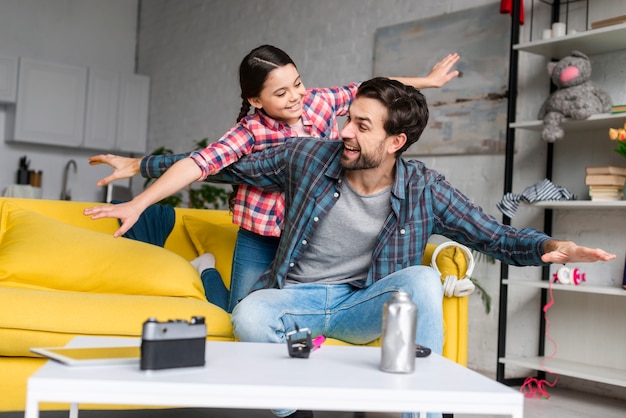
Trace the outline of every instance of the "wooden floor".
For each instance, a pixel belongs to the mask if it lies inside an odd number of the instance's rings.
[[[550,390],[551,399],[525,399],[524,418],[622,418],[626,416],[626,401],[613,399],[572,391],[554,388]],[[190,409],[173,409],[169,410],[102,411],[92,411],[84,410],[79,412],[79,418],[271,418],[275,417],[268,411],[254,410]],[[353,418],[353,414],[342,412],[316,412],[315,418]],[[40,414],[40,418],[68,418],[68,411],[47,411]],[[400,414],[367,413],[365,418],[400,418]],[[0,414],[0,418],[23,418],[23,412],[6,412]],[[497,416],[489,415],[476,415],[456,414],[454,418],[492,418]]]

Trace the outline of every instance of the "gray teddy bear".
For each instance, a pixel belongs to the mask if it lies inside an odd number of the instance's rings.
[[[563,118],[567,118],[579,120],[586,119],[595,114],[610,113],[612,105],[612,100],[605,90],[589,79],[591,72],[591,64],[589,58],[580,51],[572,51],[571,55],[565,57],[558,62],[549,62],[548,71],[554,84],[558,88],[546,100],[541,107],[538,114],[538,118],[543,120],[543,129],[540,137],[547,142],[553,142],[564,137],[564,133],[561,124]]]

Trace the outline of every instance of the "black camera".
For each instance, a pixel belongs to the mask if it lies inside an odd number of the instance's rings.
[[[303,358],[308,358],[313,347],[311,333],[308,328],[299,328],[297,324],[295,324],[295,330],[287,333],[286,336],[288,351],[290,357]]]
[[[144,322],[142,334],[140,370],[155,370],[175,368],[204,366],[207,330],[204,316],[193,316],[190,322],[183,320],[169,320],[165,322],[159,322],[155,319],[151,318]]]

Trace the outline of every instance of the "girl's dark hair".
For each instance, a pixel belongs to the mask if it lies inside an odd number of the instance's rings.
[[[264,83],[269,73],[276,68],[291,64],[295,66],[295,64],[289,55],[280,49],[271,45],[262,45],[252,50],[252,51],[242,59],[239,70],[242,105],[237,119],[237,123],[248,114],[251,106],[248,101],[249,98],[256,97],[260,95]]]
[[[262,45],[249,52],[243,59],[239,68],[239,74],[242,103],[240,111],[236,122],[238,122],[249,113],[251,106],[247,99],[259,96],[263,87],[265,81],[269,73],[276,68],[291,64],[296,66],[294,62],[289,55],[280,49],[271,45]],[[232,213],[238,186],[232,185],[233,190],[230,195],[228,201],[229,208]]]
[[[377,77],[362,83],[357,92],[356,97],[363,97],[377,100],[384,105],[388,112],[387,118],[384,125],[384,129],[388,135],[406,134],[407,140],[404,146],[395,154],[399,156],[414,143],[418,141],[428,122],[429,112],[426,100],[422,93],[413,87],[405,85],[397,81],[382,77]]]

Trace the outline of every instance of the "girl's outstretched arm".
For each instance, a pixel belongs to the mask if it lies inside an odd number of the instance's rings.
[[[114,205],[103,205],[88,208],[84,210],[84,215],[89,216],[93,219],[110,218],[115,218],[120,219],[122,223],[120,227],[114,234],[115,238],[124,235],[137,221],[142,212],[149,206],[177,192],[198,179],[202,174],[201,170],[195,162],[190,158],[184,158],[175,164],[156,181],[141,193],[134,197],[131,201]]]
[[[404,84],[413,86],[418,89],[431,88],[440,88],[459,75],[459,71],[457,70],[452,71],[452,67],[457,63],[460,58],[457,53],[448,54],[433,67],[428,75],[424,77],[388,77],[391,79],[396,80]]]

